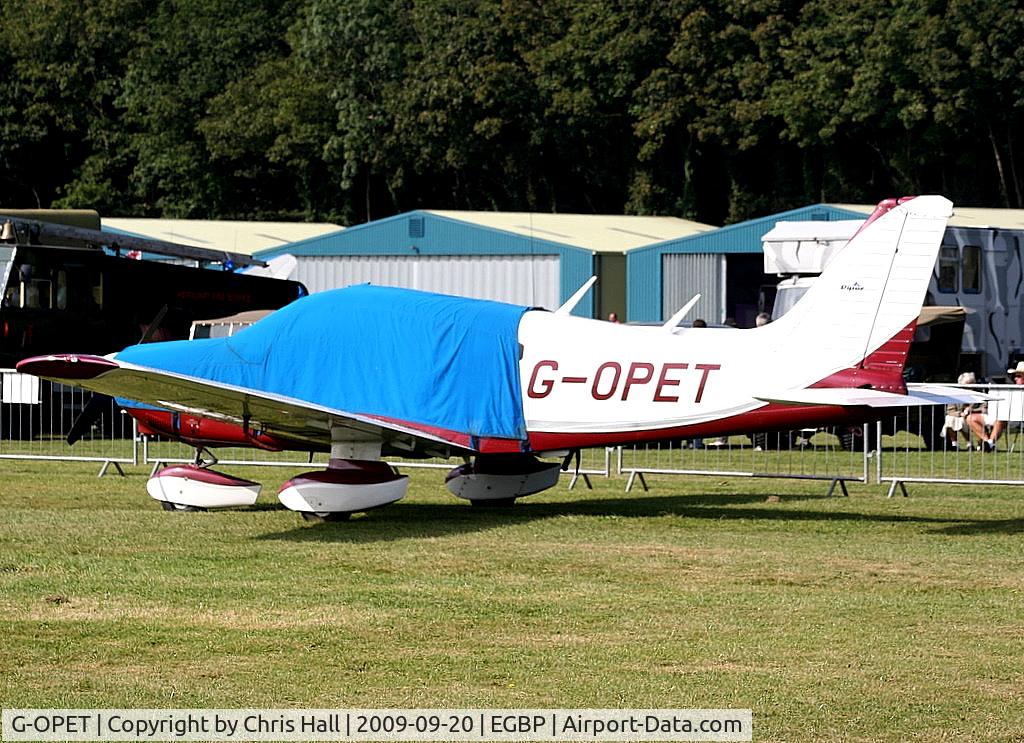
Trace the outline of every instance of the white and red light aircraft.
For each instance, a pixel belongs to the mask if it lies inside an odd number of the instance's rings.
[[[542,462],[536,457],[589,447],[863,422],[887,407],[960,401],[978,397],[949,387],[907,393],[901,372],[952,205],[939,195],[883,201],[794,309],[776,322],[752,330],[676,328],[689,305],[661,327],[626,326],[569,315],[584,290],[556,312],[391,288],[359,286],[304,297],[232,337],[133,346],[108,357],[68,354],[34,357],[17,364],[20,371],[120,398],[144,428],[200,446],[246,444],[267,449],[330,450],[330,467],[293,478],[281,488],[279,500],[291,509],[330,519],[403,498],[409,482],[380,460],[381,455],[465,457],[468,462],[448,475],[449,490],[474,502],[510,501],[555,485],[560,465]],[[165,468],[147,486],[154,498],[181,506],[210,507],[254,503],[259,485],[197,466]]]

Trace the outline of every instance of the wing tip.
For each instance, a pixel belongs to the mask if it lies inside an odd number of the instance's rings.
[[[70,354],[58,354],[31,357],[16,363],[17,372],[50,379],[77,380],[93,379],[111,370],[120,368],[118,364],[108,359],[98,356]]]

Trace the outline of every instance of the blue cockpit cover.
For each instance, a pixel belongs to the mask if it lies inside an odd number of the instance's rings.
[[[526,440],[519,372],[518,324],[527,307],[394,288],[361,285],[309,295],[286,306],[232,337],[136,345],[119,352],[116,360],[220,383],[279,395],[350,413],[370,415],[477,436]]]

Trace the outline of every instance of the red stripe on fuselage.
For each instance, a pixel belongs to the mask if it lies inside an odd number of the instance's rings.
[[[750,412],[693,425],[608,433],[532,432],[528,435],[532,451],[654,442],[667,440],[765,432],[769,431],[857,424],[882,418],[884,409],[861,407],[790,405],[772,403]],[[813,388],[867,388],[899,394],[907,394],[902,372],[916,327],[915,319],[869,355],[857,366],[842,370],[809,386]]]
[[[655,442],[679,439],[758,433],[775,430],[787,430],[827,426],[857,424],[881,417],[883,410],[864,407],[846,408],[839,406],[795,406],[772,403],[754,411],[697,424],[645,430],[598,433],[576,432],[530,432],[529,437],[530,448],[534,451],[544,451]]]

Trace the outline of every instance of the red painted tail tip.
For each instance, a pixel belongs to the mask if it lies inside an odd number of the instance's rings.
[[[93,379],[111,370],[119,368],[118,364],[105,358],[91,355],[59,354],[33,357],[17,362],[16,367],[18,372],[51,379],[78,380]]]
[[[869,225],[876,220],[896,207],[914,199],[917,197],[912,195],[899,198],[893,198],[885,199],[879,202],[872,213],[862,225],[858,229],[853,237],[857,236]]]

